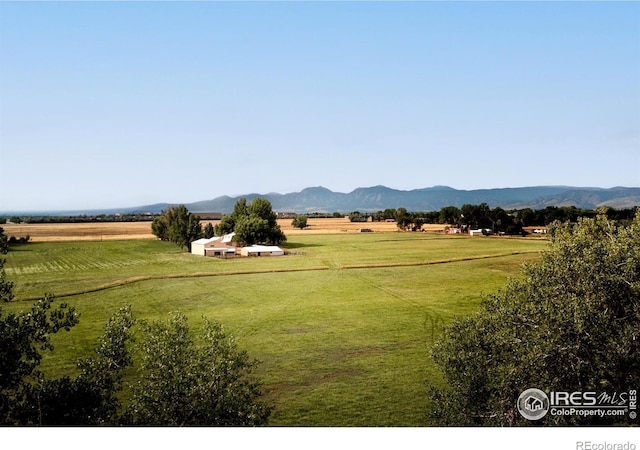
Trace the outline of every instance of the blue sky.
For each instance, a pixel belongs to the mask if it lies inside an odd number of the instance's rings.
[[[381,184],[401,190],[445,184],[459,189],[552,185],[597,186],[640,186],[640,2],[98,2],[31,3],[1,2],[0,13],[0,211],[99,208],[140,205],[158,202],[191,202],[226,195],[295,191],[318,184],[339,192]]]

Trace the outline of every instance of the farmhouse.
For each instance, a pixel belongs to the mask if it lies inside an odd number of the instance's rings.
[[[232,257],[236,255],[236,248],[232,241],[236,233],[232,233],[223,236],[199,239],[191,243],[191,253],[195,255],[205,256],[228,257]]]
[[[285,254],[284,250],[278,246],[254,245],[248,247],[238,248],[233,240],[236,233],[231,233],[226,235],[216,237],[199,239],[191,243],[191,253],[195,255],[204,256],[225,258],[239,256],[281,256]]]
[[[283,249],[277,246],[253,245],[249,247],[243,247],[240,251],[242,256],[281,256],[285,254]]]

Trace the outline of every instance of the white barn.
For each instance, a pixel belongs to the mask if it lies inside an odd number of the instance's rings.
[[[241,248],[241,256],[281,256],[285,254],[283,249],[277,246],[253,245],[253,246]]]
[[[236,233],[232,233],[227,235],[209,238],[202,238],[192,242],[191,245],[191,253],[195,255],[204,256],[215,256],[222,257],[235,256],[236,252],[236,247],[232,245],[232,240]]]
[[[206,246],[211,244],[216,241],[220,239],[219,237],[215,237],[211,238],[202,238],[195,241],[191,242],[191,254],[203,256],[205,255],[205,250]]]

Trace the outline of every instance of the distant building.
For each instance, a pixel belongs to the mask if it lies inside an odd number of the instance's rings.
[[[281,256],[285,254],[284,250],[277,246],[255,245],[248,247],[244,247],[240,249],[241,256]]]
[[[191,253],[195,255],[199,255],[204,256],[205,254],[205,250],[206,246],[210,244],[219,240],[219,237],[214,237],[210,238],[202,238],[195,241],[191,242]]]
[[[212,257],[225,258],[240,256],[280,256],[285,255],[285,251],[281,248],[277,246],[255,245],[248,247],[239,248],[234,240],[235,233],[231,233],[226,235],[209,238],[204,238],[191,242],[191,253],[195,255]]]
[[[223,215],[222,213],[218,212],[194,212],[193,214],[197,215],[198,216],[203,220],[221,220]]]
[[[276,212],[277,219],[295,219],[298,215],[297,213],[293,212]]]
[[[191,253],[195,255],[217,257],[223,257],[223,258],[236,256],[236,247],[232,241],[236,233],[233,233],[222,236],[199,239],[191,243]]]

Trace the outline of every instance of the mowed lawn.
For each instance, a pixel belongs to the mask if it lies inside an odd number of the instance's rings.
[[[8,278],[15,282],[16,302],[2,306],[6,310],[25,309],[40,294],[50,291],[76,307],[81,314],[80,325],[55,337],[56,350],[44,360],[47,371],[57,374],[73,374],[75,359],[91,352],[108,318],[123,305],[130,304],[138,318],[165,319],[168,312],[179,310],[188,315],[193,328],[200,326],[202,315],[220,321],[250,355],[261,361],[258,374],[265,384],[266,398],[275,407],[269,424],[283,426],[428,426],[425,416],[428,405],[425,382],[440,383],[440,377],[430,359],[430,349],[444,326],[456,315],[472,314],[484,294],[501,288],[509,277],[518,276],[522,262],[536,260],[547,241],[532,239],[450,237],[411,233],[372,233],[368,234],[300,235],[291,237],[286,247],[297,254],[283,257],[220,260],[189,255],[167,242],[147,241],[33,243],[11,249],[6,267]]]

